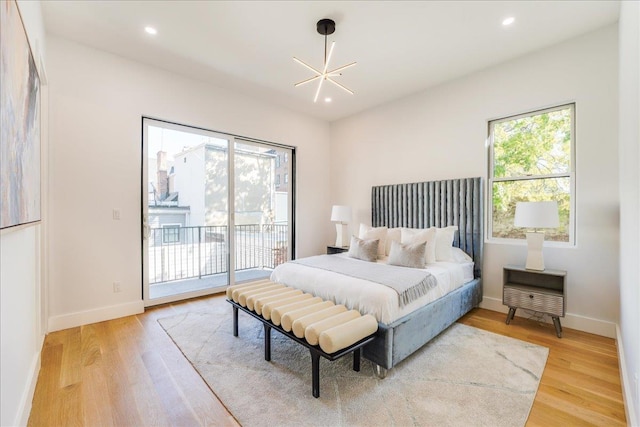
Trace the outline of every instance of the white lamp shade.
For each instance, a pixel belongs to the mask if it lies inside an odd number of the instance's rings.
[[[517,202],[516,207],[514,223],[515,227],[538,228],[557,228],[559,225],[558,206],[556,201],[543,201],[539,202]]]
[[[351,218],[351,208],[347,206],[339,205],[334,205],[332,208],[331,221],[335,222],[346,223],[350,222]]]

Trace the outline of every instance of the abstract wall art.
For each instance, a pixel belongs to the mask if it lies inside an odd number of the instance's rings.
[[[26,32],[16,2],[12,0],[0,0],[0,163],[0,229],[41,221],[41,168],[40,164],[41,152],[40,129],[40,80]]]

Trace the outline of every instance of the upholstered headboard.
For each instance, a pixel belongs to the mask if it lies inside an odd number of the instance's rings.
[[[444,227],[450,225],[457,225],[459,229],[454,238],[454,245],[468,253],[474,260],[476,277],[481,277],[483,239],[483,209],[482,182],[480,177],[378,186],[372,187],[372,227],[386,226],[390,228],[398,227],[417,228]]]

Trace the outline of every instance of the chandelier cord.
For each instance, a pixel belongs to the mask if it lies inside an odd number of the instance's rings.
[[[324,59],[323,66],[325,66],[327,62],[327,36],[325,33],[324,53]]]

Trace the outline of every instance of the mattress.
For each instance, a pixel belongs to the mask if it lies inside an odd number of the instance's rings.
[[[291,262],[287,262],[276,267],[271,275],[271,280],[293,287],[338,304],[344,304],[347,308],[357,310],[364,314],[372,314],[380,323],[389,324],[398,319],[460,287],[465,283],[473,279],[473,263],[435,262],[428,265],[426,269],[437,279],[437,285],[428,291],[425,295],[402,307],[399,305],[397,292],[393,289],[384,285],[322,269],[315,268]],[[346,253],[331,255],[350,259]],[[386,264],[386,259],[382,258],[377,263]]]

